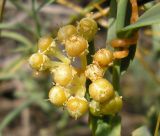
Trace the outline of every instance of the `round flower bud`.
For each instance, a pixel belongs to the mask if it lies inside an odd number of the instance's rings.
[[[66,102],[67,98],[65,93],[64,88],[63,88],[59,86],[54,86],[54,88],[53,86],[49,92],[49,98],[50,102],[57,106],[61,106]]]
[[[95,81],[92,82],[89,86],[89,93],[90,95],[95,101],[100,102],[104,102],[110,100],[114,95],[113,87],[111,83],[105,79],[104,78],[100,78],[102,79],[99,79]]]
[[[78,35],[74,35],[72,36],[68,39],[67,40],[65,44],[65,49],[68,55],[72,57],[76,57],[81,55],[88,47],[88,42],[82,37]]]
[[[113,114],[114,114],[118,112],[122,109],[123,102],[122,101],[122,97],[116,96],[116,97],[107,102],[102,103],[100,106],[100,107],[102,114],[106,115]]]
[[[68,111],[70,115],[76,119],[80,117],[86,113],[88,109],[88,103],[86,99],[84,98],[76,97],[73,97],[69,98],[69,99],[66,104],[67,108]]]
[[[104,73],[104,71],[99,65],[95,64],[91,64],[87,66],[85,72],[85,76],[91,80],[92,81],[94,81],[103,77]]]
[[[113,61],[113,53],[110,51],[106,49],[101,49],[97,51],[94,56],[93,59],[94,62],[99,64],[101,67],[105,67],[106,66]]]
[[[53,41],[52,37],[48,36],[43,36],[45,37],[41,37],[38,42],[38,47],[40,52],[43,53],[47,54],[51,49],[51,48],[56,46],[56,44],[54,40]]]
[[[35,53],[31,55],[29,59],[29,63],[31,67],[39,71],[41,71],[45,70],[49,68],[49,62],[50,62],[49,58],[45,55],[40,53]]]
[[[85,38],[85,39],[89,41],[93,40],[94,37],[98,29],[98,27],[96,21],[89,17],[81,19],[79,23],[78,24],[77,28],[78,34],[79,34]]]
[[[97,102],[93,100],[92,100],[89,105],[90,113],[91,111],[92,115],[97,116],[101,116],[100,107],[100,106],[99,102]]]
[[[72,25],[65,25],[67,26],[63,26],[63,27],[59,29],[58,34],[58,39],[60,42],[64,42],[71,36],[77,33],[77,32],[76,28]]]
[[[53,77],[53,78],[56,84],[63,86],[65,86],[69,84],[72,80],[74,75],[73,76],[73,71],[71,66],[67,64],[60,64],[55,70],[54,68],[53,74],[54,72]]]

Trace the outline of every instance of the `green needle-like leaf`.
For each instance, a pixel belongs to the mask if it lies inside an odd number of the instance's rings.
[[[16,33],[17,32],[6,31],[2,31],[1,33],[1,37],[4,37],[12,39],[22,43],[28,47],[31,47],[32,45],[32,43],[25,37],[20,34]]]
[[[137,22],[121,29],[119,32],[120,33],[127,31],[132,31],[139,28],[150,25],[158,23],[160,23],[160,3],[157,4],[151,8],[147,11],[141,16],[140,17]]]

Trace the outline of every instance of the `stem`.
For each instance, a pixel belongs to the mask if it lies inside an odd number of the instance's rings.
[[[95,136],[96,126],[97,121],[97,117],[93,116],[89,111],[89,118],[88,123],[89,121],[89,126],[92,132],[92,135]],[[88,47],[89,52],[87,56],[87,64],[93,63],[92,62],[93,58],[92,59],[92,54],[93,56],[95,51],[94,44],[92,41],[89,45],[89,49]],[[90,80],[87,80],[86,85],[87,90],[86,93],[86,97],[88,101],[90,101],[90,97],[89,94],[88,89],[91,82]]]
[[[148,2],[155,1],[153,0],[137,0],[138,2],[139,7],[140,6]],[[107,1],[110,3],[112,0]]]
[[[63,62],[67,64],[70,64],[71,63],[70,59],[69,59],[64,55],[57,49],[56,50],[53,54],[53,56],[57,58]]]
[[[86,7],[82,8],[83,7],[78,7],[78,9],[77,11],[77,7],[76,9],[74,4],[71,5],[73,6],[70,6],[70,8],[74,9],[77,13],[78,12],[78,15],[73,15],[70,20],[67,24],[70,24],[76,21],[77,19],[82,17],[88,15],[88,13],[92,11],[94,8],[95,10],[95,8],[94,4],[97,3],[95,4],[100,4],[104,2],[106,0],[100,0],[94,3],[90,2]],[[65,4],[61,2],[60,4],[62,4],[69,7],[69,6],[68,4]],[[66,2],[69,3],[69,1]]]
[[[93,41],[89,43],[89,45],[88,49],[89,53],[87,55],[87,64],[93,63],[92,62],[93,58],[91,57],[94,55],[95,51],[94,42]]]
[[[62,65],[62,62],[52,61],[50,61],[49,64],[48,68],[49,66],[50,70],[51,71],[56,67],[58,67],[61,63]]]
[[[36,27],[37,36],[40,37],[41,35],[41,29],[40,24],[38,19],[37,12],[35,6],[35,0],[32,0],[32,14]]]

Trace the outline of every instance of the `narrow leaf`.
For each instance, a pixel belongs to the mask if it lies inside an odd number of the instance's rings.
[[[157,4],[151,8],[147,11],[141,16],[140,17],[137,22],[121,29],[119,32],[119,33],[132,30],[138,29],[138,28],[154,24],[159,23],[160,23],[160,3]]]
[[[29,47],[33,46],[32,45],[32,43],[25,37],[15,32],[7,31],[2,31],[1,33],[1,37],[4,37],[12,39],[22,43]]]
[[[48,5],[56,1],[57,0],[45,0],[44,2],[40,4],[41,5],[37,8],[37,12],[41,10],[44,6]]]

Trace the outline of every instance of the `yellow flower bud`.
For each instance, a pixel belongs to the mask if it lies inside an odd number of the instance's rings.
[[[97,51],[94,56],[93,59],[94,62],[99,64],[101,67],[105,67],[106,66],[113,61],[113,53],[110,51],[106,49],[101,49]]]
[[[67,108],[68,111],[70,115],[76,119],[80,117],[86,113],[88,109],[88,103],[86,99],[84,98],[76,97],[73,97],[69,98],[69,99],[66,104]]]
[[[78,24],[77,28],[78,34],[79,34],[85,38],[85,39],[89,41],[93,40],[94,37],[98,29],[98,27],[96,21],[89,17],[81,19],[79,23]]]
[[[114,114],[118,112],[122,109],[123,101],[122,102],[122,97],[118,96],[116,96],[116,97],[112,99],[109,101],[102,103],[100,106],[101,111],[103,115],[107,115]]]
[[[68,40],[67,38],[65,45],[65,49],[68,55],[72,57],[75,57],[80,56],[83,52],[84,54],[84,52],[88,47],[88,43],[83,37],[76,35],[71,36]]]
[[[52,37],[50,36],[44,36],[40,38],[38,42],[38,47],[40,52],[45,54],[49,54],[48,53],[52,52],[52,48],[56,46],[56,44]]]
[[[35,53],[31,55],[29,59],[29,63],[31,67],[39,71],[42,71],[48,69],[50,66],[50,62],[49,58],[45,55],[40,53]]]
[[[74,74],[73,68],[69,65],[67,64],[62,63],[64,64],[60,64],[56,69],[53,69],[55,70],[51,72],[53,72],[53,78],[56,84],[63,86],[66,86],[72,81]]]
[[[99,65],[95,64],[91,64],[87,66],[85,72],[85,76],[91,80],[92,81],[94,81],[103,77],[104,73],[104,71]]]
[[[114,95],[113,87],[111,83],[110,82],[103,78],[99,79],[95,81],[92,82],[89,86],[89,93],[92,98],[96,101],[98,102],[102,102],[110,100]]]
[[[61,106],[66,102],[67,98],[63,87],[58,86],[54,86],[54,88],[53,86],[49,92],[49,98],[50,102],[57,106]]]
[[[100,106],[99,102],[97,102],[93,100],[92,100],[89,105],[90,111],[92,114],[92,115],[97,116],[101,116]]]
[[[63,27],[59,29],[58,34],[58,39],[60,42],[64,42],[64,44],[66,40],[71,36],[77,33],[77,32],[76,28],[72,25],[65,25],[67,26],[63,26]]]

